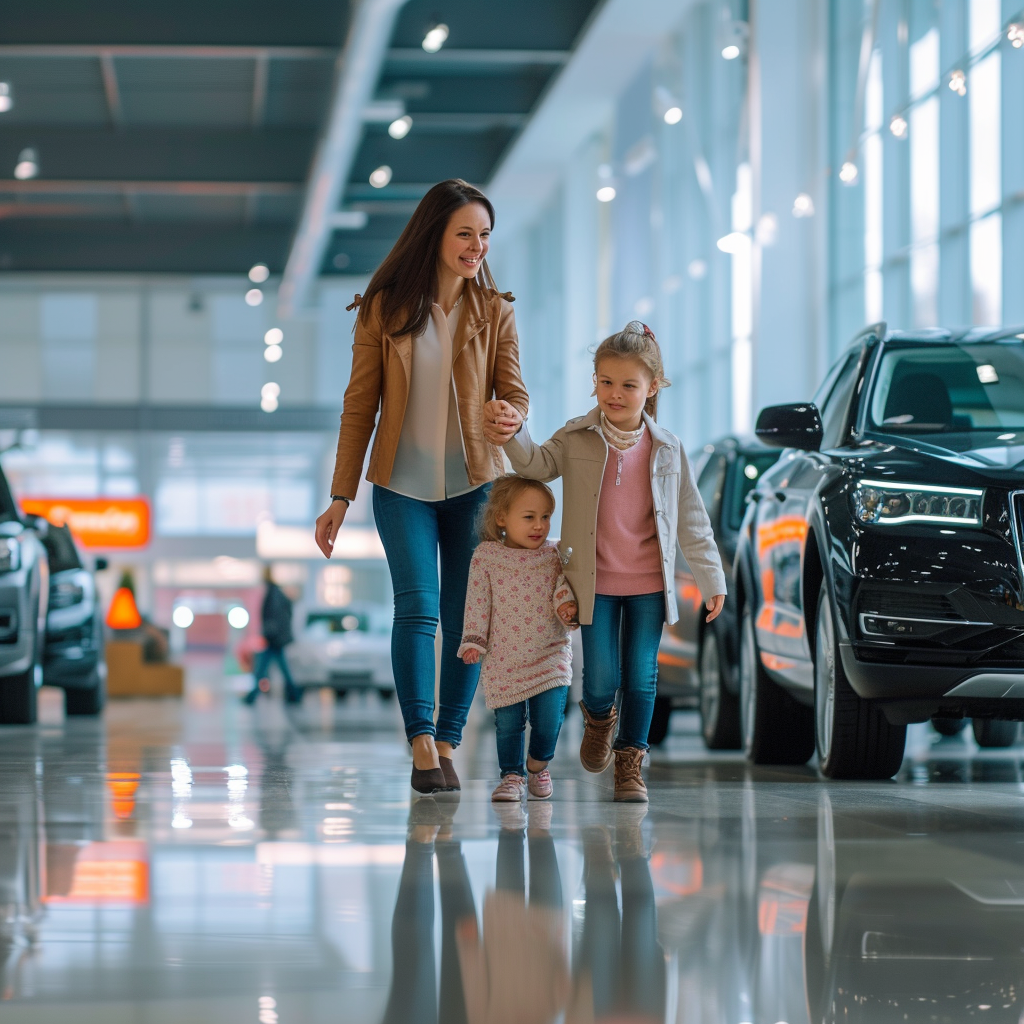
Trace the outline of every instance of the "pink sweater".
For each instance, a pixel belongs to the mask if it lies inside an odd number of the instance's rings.
[[[640,440],[631,448],[621,453],[610,445],[598,504],[596,548],[596,592],[601,595],[626,596],[660,592],[664,590],[660,548],[655,517],[650,466],[652,443],[650,431],[646,429]]]
[[[556,547],[550,542],[538,549],[509,548],[497,542],[485,541],[476,548],[471,563],[459,657],[469,648],[483,652],[481,682],[488,709],[517,704],[547,689],[571,685],[571,647],[567,628],[556,615],[557,606],[575,599],[562,574],[562,564]]]

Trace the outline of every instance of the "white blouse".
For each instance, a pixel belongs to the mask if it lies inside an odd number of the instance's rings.
[[[415,339],[413,345],[409,396],[388,489],[409,497],[429,501],[438,501],[463,494],[473,489],[469,480],[457,400],[453,378],[453,344],[461,313],[461,300],[446,317],[440,305],[434,304],[423,333]],[[438,411],[447,407],[447,417],[438,416]]]

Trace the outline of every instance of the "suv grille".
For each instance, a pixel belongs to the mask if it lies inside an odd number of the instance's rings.
[[[859,598],[859,612],[894,617],[953,620],[962,619],[945,594],[915,590],[872,589],[861,590]]]

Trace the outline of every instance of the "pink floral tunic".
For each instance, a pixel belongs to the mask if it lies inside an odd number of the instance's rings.
[[[561,573],[562,565],[556,545],[549,543],[538,549],[509,548],[498,542],[486,541],[477,546],[470,568],[460,657],[469,648],[483,653],[481,679],[488,709],[517,704],[547,689],[571,685],[571,648],[568,629],[557,616],[555,608],[575,598]]]

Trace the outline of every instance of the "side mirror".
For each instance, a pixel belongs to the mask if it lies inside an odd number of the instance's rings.
[[[25,514],[24,519],[27,524],[37,535],[40,539],[44,539],[48,536],[50,528],[50,523],[46,518],[35,514]]]
[[[812,402],[765,407],[759,414],[755,429],[756,436],[764,443],[779,448],[795,448],[808,451],[817,451],[820,447],[823,435],[822,421],[818,409]]]
[[[109,562],[107,558],[103,557],[99,557],[95,559],[94,567],[94,571],[98,572],[103,571],[109,568]]]

